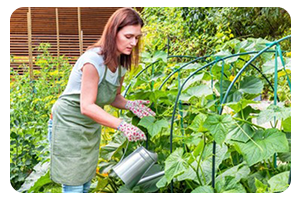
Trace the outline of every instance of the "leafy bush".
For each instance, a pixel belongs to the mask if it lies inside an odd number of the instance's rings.
[[[19,75],[12,71],[10,87],[10,149],[10,161],[11,185],[17,190],[24,183],[25,179],[32,171],[34,166],[41,161],[46,161],[48,149],[47,134],[47,125],[50,115],[52,106],[66,85],[71,67],[65,57],[58,58],[51,55],[47,49],[51,46],[48,44],[41,44],[39,47],[40,55],[36,57],[35,65],[41,68],[33,71],[34,79],[30,80],[29,70],[22,75]]]
[[[288,12],[281,8],[271,8],[249,7],[245,8],[227,7],[212,7],[208,8],[200,7],[145,7],[142,12],[145,23],[144,31],[146,34],[145,39],[145,51],[153,53],[158,50],[167,51],[168,37],[170,41],[170,55],[186,55],[201,56],[210,54],[219,50],[218,47],[233,38],[264,38],[271,41],[276,40],[291,34],[291,20]],[[284,49],[290,49],[289,43],[283,43]]]

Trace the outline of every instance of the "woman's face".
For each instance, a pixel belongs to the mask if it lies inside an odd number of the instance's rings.
[[[122,54],[129,55],[130,55],[134,47],[137,45],[138,41],[142,34],[141,31],[141,25],[130,25],[123,27],[117,34],[116,40],[118,55]]]

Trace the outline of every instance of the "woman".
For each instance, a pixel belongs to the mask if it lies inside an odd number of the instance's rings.
[[[104,105],[111,105],[117,108],[130,110],[140,118],[155,114],[151,109],[145,106],[149,101],[138,100],[134,101],[128,101],[120,94],[125,72],[130,69],[132,64],[138,65],[139,43],[143,22],[138,13],[131,8],[121,8],[114,13],[110,18],[107,23],[101,38],[98,42],[88,48],[86,52],[78,59],[71,72],[67,86],[65,90],[54,105],[52,109],[53,117],[53,124],[51,140],[51,156],[50,173],[52,181],[62,184],[63,192],[87,192],[89,188],[91,179],[95,176],[98,159],[99,148],[101,133],[101,125],[116,129],[122,133],[131,141],[146,140],[145,134],[138,128],[124,121],[109,114],[103,109]]]

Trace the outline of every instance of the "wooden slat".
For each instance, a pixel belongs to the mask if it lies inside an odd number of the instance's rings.
[[[81,7],[81,18],[82,30],[84,34],[89,35],[102,34],[105,24],[112,13],[116,11],[120,7]],[[32,7],[32,34],[42,34],[51,35],[56,34],[56,24],[55,7]],[[78,35],[78,28],[77,7],[57,7],[59,14],[59,18],[60,34],[65,35]],[[15,34],[22,33],[27,34],[26,15],[28,8],[19,8],[15,10],[11,16],[10,22],[10,33]]]
[[[37,56],[41,53],[37,49],[40,43],[50,43],[52,47],[48,49],[53,56],[64,55],[69,58],[70,64],[75,63],[80,54],[78,22],[77,7],[31,7],[31,33],[32,31],[31,41],[32,45],[33,69],[39,69],[39,67],[34,64]],[[10,21],[10,54],[14,56],[16,60],[10,64],[11,68],[21,74],[29,69],[25,67],[18,68],[20,65],[25,64],[25,66],[29,66],[28,36],[27,23],[27,17],[28,7],[22,7],[15,10],[11,16]],[[80,15],[82,35],[82,48],[84,52],[87,47],[99,40],[103,31],[105,25],[109,17],[120,7],[80,7]],[[59,28],[59,34],[56,33]],[[58,13],[56,17],[56,9]],[[59,43],[57,42],[59,37]]]
[[[28,44],[27,35],[19,35],[11,34],[10,45],[10,54],[14,56],[17,60],[16,61],[11,63],[9,67],[12,67],[14,71],[16,71],[21,74],[28,70],[20,69],[19,70],[19,66],[23,64],[23,63],[28,66],[29,65],[28,60]],[[59,47],[60,55],[64,55],[68,57],[70,64],[74,65],[76,61],[80,54],[79,44],[79,40],[78,35],[59,35],[60,40]],[[33,62],[35,62],[35,57],[41,53],[37,49],[40,43],[50,43],[52,47],[47,50],[54,56],[57,56],[57,35],[32,35],[32,39],[33,51],[32,53],[33,57]],[[83,35],[83,51],[89,46],[96,42],[100,37],[99,35]],[[33,65],[33,69],[40,69],[35,65]],[[23,60],[19,61],[18,60],[20,56]],[[25,56],[26,61],[24,61]]]

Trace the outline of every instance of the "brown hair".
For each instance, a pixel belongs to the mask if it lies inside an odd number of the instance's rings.
[[[142,19],[134,9],[126,7],[128,8],[121,8],[114,12],[106,24],[102,35],[100,39],[94,44],[87,48],[90,49],[96,47],[101,47],[100,54],[104,56],[104,64],[108,65],[109,64],[116,67],[120,65],[124,67],[129,70],[131,69],[132,62],[137,67],[139,60],[139,54],[140,44],[139,40],[135,47],[130,55],[121,54],[118,58],[117,53],[116,37],[118,32],[124,27],[130,25],[141,25],[142,28],[144,24]]]

